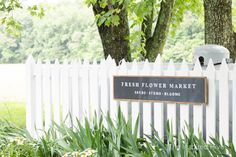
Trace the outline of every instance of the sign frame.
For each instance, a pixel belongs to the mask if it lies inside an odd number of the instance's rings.
[[[162,103],[179,104],[188,104],[199,105],[203,104],[208,105],[209,101],[209,96],[208,81],[207,77],[203,76],[167,76],[147,75],[113,75],[113,100],[122,101],[140,102],[147,102]],[[152,78],[184,78],[200,78],[204,79],[204,89],[205,93],[204,97],[205,99],[204,103],[193,102],[177,101],[172,101],[152,100],[133,99],[123,98],[115,98],[115,92],[114,83],[115,77],[138,77],[143,78],[141,77]]]

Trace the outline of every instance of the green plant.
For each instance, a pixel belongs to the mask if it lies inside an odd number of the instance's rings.
[[[23,137],[15,137],[11,139],[1,147],[0,156],[9,157],[18,157],[35,156],[34,147],[34,143]]]
[[[88,156],[93,157],[207,157],[225,157],[236,156],[236,152],[233,143],[226,143],[224,139],[212,138],[209,142],[205,142],[201,133],[199,135],[195,135],[193,129],[187,127],[187,131],[183,131],[177,134],[178,135],[173,134],[171,124],[167,122],[165,139],[159,137],[158,133],[153,127],[153,135],[147,135],[143,138],[139,137],[138,131],[140,122],[138,117],[133,128],[132,125],[132,121],[130,118],[126,121],[120,109],[119,110],[116,120],[113,120],[109,114],[99,117],[95,116],[92,122],[91,122],[86,119],[82,122],[78,120],[74,123],[74,127],[69,127],[63,123],[60,125],[54,124],[48,131],[43,133],[38,139],[33,139],[26,130],[17,127],[6,121],[0,122],[0,156],[9,157],[34,156],[41,157],[84,157]]]

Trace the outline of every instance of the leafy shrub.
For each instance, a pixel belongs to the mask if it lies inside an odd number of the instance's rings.
[[[23,137],[15,137],[8,141],[8,144],[5,144],[1,149],[3,150],[0,152],[0,156],[7,157],[26,157],[35,156],[34,147],[34,143],[32,143],[27,139]]]
[[[236,156],[236,152],[234,146],[231,142],[227,143],[222,139],[212,138],[207,144],[204,140],[201,134],[195,136],[193,129],[189,128],[187,132],[182,132],[175,136],[172,131],[171,126],[167,122],[167,130],[165,139],[160,138],[157,131],[153,128],[153,135],[147,135],[143,138],[139,137],[138,132],[139,118],[137,118],[134,129],[132,126],[131,119],[126,120],[120,110],[119,110],[116,122],[112,120],[109,114],[107,116],[95,117],[92,123],[85,119],[84,123],[77,121],[73,128],[68,127],[64,124],[60,125],[54,124],[54,126],[37,139],[32,139],[26,131],[18,128],[6,122],[0,125],[0,156],[9,157],[33,156],[42,157],[85,157],[89,156],[94,157],[180,157],[216,157]]]

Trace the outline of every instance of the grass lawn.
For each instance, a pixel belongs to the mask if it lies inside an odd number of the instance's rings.
[[[11,122],[20,127],[25,127],[25,115],[26,117],[25,110],[25,103],[19,102],[0,102],[0,119],[6,120],[10,122]]]

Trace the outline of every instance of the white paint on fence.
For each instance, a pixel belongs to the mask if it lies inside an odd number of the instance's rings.
[[[126,120],[128,120],[129,115],[128,115],[129,113],[128,112],[130,104],[129,102],[131,101],[120,101],[120,108]],[[125,60],[122,60],[121,62],[121,66],[119,68],[119,73],[118,71],[119,75],[127,75],[127,66]]]
[[[100,88],[101,96],[100,102],[101,108],[101,113],[105,115],[106,115],[109,109],[109,95],[108,91],[109,93],[108,87],[109,89],[108,78],[108,70],[106,70],[110,67],[109,66],[105,60],[103,60],[101,61],[100,76],[99,80],[100,86],[99,84]]]
[[[172,103],[168,103],[167,106],[167,119],[170,123],[172,126],[172,131],[175,135],[176,133],[177,127],[177,123],[176,108],[176,104]],[[166,69],[164,72],[164,76],[174,76],[176,75],[175,68],[173,61],[171,60],[168,65],[167,71]],[[165,123],[164,124],[165,126]]]
[[[184,131],[187,133],[189,133],[185,131],[188,130],[186,128],[189,124],[189,104],[179,104],[180,106],[180,130],[179,130],[180,132]],[[179,71],[177,71],[177,76],[186,76],[190,75],[188,73],[189,69],[188,71],[188,66],[185,60],[182,63]]]
[[[232,106],[232,116],[233,114],[232,118],[233,132],[232,130],[234,144],[236,144],[236,113],[235,115],[236,111],[236,65],[234,65],[234,69],[232,73],[230,74],[234,75],[232,77],[233,81],[232,92],[232,96],[233,100],[232,103],[233,101]]]
[[[65,60],[62,67],[61,68],[61,91],[60,89],[61,95],[62,112],[62,118],[65,123],[67,126],[71,126],[71,124],[70,117],[67,116],[71,116],[68,114],[71,113],[71,100],[70,93],[71,95],[70,88],[70,72],[68,62],[69,61]]]
[[[152,106],[151,108],[152,103],[148,102],[144,102],[142,103],[143,117],[143,134],[147,135],[151,135],[151,131],[152,117],[152,112],[151,110]],[[150,76],[151,74],[151,67],[149,66],[149,62],[146,60],[144,63],[143,69],[141,69],[140,74],[142,76]]]
[[[35,128],[36,124],[35,109],[35,80],[34,76],[35,66],[35,62],[32,56],[29,56],[26,62],[26,95],[27,93],[26,100],[26,128],[32,136],[32,137],[36,137],[36,132]]]
[[[42,64],[40,60],[38,60],[36,66],[35,74],[36,76],[36,82],[35,87],[36,85],[36,91],[35,89],[36,95],[35,93],[36,100],[35,98],[36,103],[35,106],[36,104],[35,110],[36,108],[36,128],[41,131],[44,130],[43,123],[44,118],[43,117],[43,112],[42,93]]]
[[[52,84],[51,88],[52,86],[52,103],[54,107],[54,122],[58,124],[60,124],[61,120],[60,111],[60,90],[61,92],[60,87],[60,67],[59,62],[60,61],[56,60],[54,65],[52,65],[52,69],[50,70],[52,70],[51,74]]]
[[[208,80],[208,104],[206,107],[206,127],[207,125],[206,132],[206,140],[209,141],[210,139],[210,137],[215,137],[216,135],[216,81],[215,68],[213,64],[213,61],[210,59],[208,66],[204,74],[204,76],[206,76]],[[195,116],[197,116],[196,114]]]
[[[45,65],[43,67],[43,91],[42,89],[43,93],[43,103],[45,111],[45,130],[48,130],[52,125],[52,106],[51,97],[52,99],[51,94],[51,77],[50,79],[51,73],[50,61],[47,60]]]
[[[132,102],[131,105],[131,111],[132,109],[130,117],[132,118],[132,125],[134,129],[136,122],[138,116],[140,112],[140,107],[141,103],[139,102]],[[135,59],[132,65],[132,67],[129,71],[128,69],[128,75],[131,75],[136,76],[140,73],[138,73],[140,69],[138,69],[137,61]],[[138,132],[140,135],[140,130],[141,122],[138,128]],[[141,117],[140,118],[141,120]]]
[[[229,140],[229,78],[228,67],[225,60],[223,60],[219,71],[218,72],[221,77],[219,77],[219,88],[220,86],[219,93],[219,136],[222,137],[227,141]]]
[[[202,133],[203,127],[203,105],[194,105],[193,108],[193,127],[195,135],[198,136],[200,130]],[[198,60],[197,61],[195,64],[194,69],[193,71],[190,71],[190,76],[194,76],[199,77],[197,76],[201,77],[202,75],[202,69],[200,64]]]
[[[81,105],[80,88],[80,84],[79,86],[80,81],[79,76],[79,72],[80,64],[76,61],[75,60],[71,63],[72,65],[71,73],[72,79],[71,77],[72,83],[71,81],[72,85],[72,113],[71,113],[72,115],[73,125],[75,125],[77,121],[77,120],[81,120],[82,116],[80,114]]]
[[[234,64],[234,69],[228,67],[224,60],[219,70],[215,69],[211,59],[209,63],[207,69],[202,69],[199,62],[196,62],[194,68],[190,68],[185,61],[180,66],[170,61],[167,66],[161,62],[161,58],[159,55],[157,59],[154,63],[143,62],[139,62],[128,63],[123,60],[121,66],[116,66],[114,61],[110,58],[106,60],[102,60],[99,65],[95,60],[91,65],[86,59],[83,63],[74,61],[70,63],[66,61],[61,65],[57,59],[53,65],[48,61],[44,65],[39,60],[36,64],[32,57],[29,57],[26,63],[27,79],[27,96],[26,100],[27,106],[26,114],[27,119],[26,122],[27,129],[33,137],[37,137],[37,133],[34,129],[41,130],[47,130],[51,127],[53,119],[58,124],[65,120],[66,125],[71,126],[76,123],[77,119],[81,121],[85,118],[91,121],[94,116],[94,111],[99,116],[103,114],[110,113],[113,119],[116,119],[118,106],[120,107],[126,119],[132,117],[132,126],[134,127],[137,117],[140,113],[140,125],[138,129],[140,134],[151,134],[151,124],[158,132],[160,137],[164,138],[164,120],[169,120],[172,124],[172,132],[180,131],[186,127],[185,123],[189,124],[193,121],[193,127],[197,135],[199,131],[205,133],[207,142],[212,137],[218,135],[226,140],[232,139],[236,144],[236,69]],[[113,99],[113,82],[112,80],[114,75],[141,75],[164,76],[203,76],[207,77],[208,83],[208,105],[206,105],[206,113],[203,113],[204,105],[193,105],[193,117],[190,116],[190,106],[185,104],[152,102],[119,101]],[[217,120],[219,117],[219,130],[217,130]],[[229,84],[232,84],[233,89],[230,90]],[[219,105],[219,113],[217,113],[217,105]],[[180,115],[178,115],[177,104],[178,106]],[[229,121],[232,119],[232,127]],[[232,104],[232,111],[229,109]],[[228,116],[232,113],[232,118]],[[206,123],[206,127],[204,129],[204,123]],[[230,137],[230,132],[232,132],[232,137]]]
[[[154,125],[153,125],[156,130],[161,138],[165,137],[164,136],[164,104],[162,103],[154,103],[154,118],[153,116],[154,121]],[[159,54],[154,64],[152,74],[154,76],[162,76],[162,63],[160,55]]]

